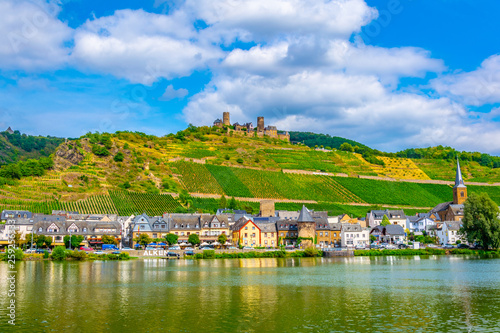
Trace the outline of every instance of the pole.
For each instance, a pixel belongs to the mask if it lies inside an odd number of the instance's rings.
[[[69,250],[71,250],[71,230],[69,230],[70,239],[69,240]]]
[[[33,225],[32,230],[31,245],[31,249],[33,249],[33,239],[34,227]]]

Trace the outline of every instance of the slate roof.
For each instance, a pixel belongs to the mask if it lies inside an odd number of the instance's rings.
[[[297,222],[316,222],[310,214],[308,209],[304,205],[301,211],[297,220]]]
[[[342,226],[342,231],[347,232],[358,232],[362,231],[362,228],[360,224],[356,224],[344,223]]]
[[[458,231],[462,226],[462,222],[458,221],[447,221],[443,222],[446,223],[447,229],[450,230]]]
[[[461,171],[458,156],[457,158],[457,166],[456,175],[455,184],[454,188],[464,188],[467,186],[465,186]]]
[[[262,231],[260,232],[271,233],[277,232],[276,224],[274,223],[255,223],[257,227]]]
[[[115,229],[115,233],[105,233],[111,235],[118,235],[121,231],[121,227],[120,223],[116,222],[109,222],[105,223],[81,221],[52,221],[42,220],[34,224],[34,229],[36,233],[40,234],[51,235],[69,235],[68,229],[71,225],[75,224],[79,230],[76,232],[72,232],[72,234],[77,235],[89,235],[96,234],[100,235],[103,233],[96,233],[95,229],[99,228],[100,229]],[[56,232],[47,232],[47,229],[53,224],[55,224],[59,230]],[[39,228],[43,228],[40,233]],[[87,230],[85,233],[84,230],[85,227]]]
[[[7,219],[8,217],[8,215],[14,215],[14,218],[23,217],[24,217],[25,214],[27,218],[31,218],[32,217],[32,213],[30,211],[20,210],[3,210],[1,214],[1,219]]]

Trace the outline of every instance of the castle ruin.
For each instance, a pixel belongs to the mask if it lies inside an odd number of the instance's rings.
[[[251,122],[243,124],[240,124],[237,122],[232,125],[230,123],[230,112],[223,112],[223,119],[216,119],[213,124],[214,126],[222,128],[227,127],[227,133],[233,132],[234,135],[254,135],[258,137],[263,137],[265,136],[290,142],[290,137],[289,132],[279,132],[276,126],[265,126],[264,117],[257,117],[257,125],[256,129]]]

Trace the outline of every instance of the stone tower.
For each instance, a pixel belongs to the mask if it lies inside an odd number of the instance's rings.
[[[260,216],[263,217],[274,217],[275,215],[275,204],[273,200],[262,200],[260,203]]]
[[[265,129],[264,122],[264,117],[258,117],[257,120],[257,131],[260,132],[264,132],[264,127]]]
[[[223,124],[226,126],[230,126],[230,113],[228,112],[223,112]]]
[[[456,174],[455,185],[453,188],[453,203],[456,204],[462,204],[466,201],[467,197],[467,187],[465,186],[461,172],[459,161],[457,156],[457,167]]]
[[[298,237],[302,239],[300,244],[302,248],[314,247],[314,240],[316,233],[316,223],[305,206],[303,206],[298,219]],[[307,237],[309,239],[303,239]]]

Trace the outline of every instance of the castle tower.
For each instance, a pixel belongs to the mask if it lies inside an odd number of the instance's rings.
[[[453,188],[453,203],[456,204],[462,204],[466,201],[467,197],[467,188],[464,183],[461,171],[459,161],[457,156],[457,167],[456,174],[455,185]]]
[[[257,120],[257,131],[259,132],[263,132],[265,127],[264,124],[264,117],[258,117]]]
[[[304,205],[299,215],[298,221],[298,238],[310,238],[308,239],[302,239],[301,244],[302,248],[314,247],[314,240],[316,233],[316,223],[305,206]]]
[[[230,113],[228,112],[223,112],[223,123],[225,126],[229,126],[231,125],[230,122]]]

